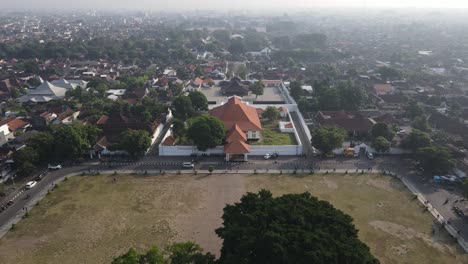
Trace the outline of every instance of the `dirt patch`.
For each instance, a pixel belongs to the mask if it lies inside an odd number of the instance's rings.
[[[392,247],[393,253],[394,254],[398,256],[403,256],[407,254],[409,250],[409,248],[405,245],[399,245],[401,246],[396,246]]]
[[[429,246],[441,251],[445,251],[445,246],[432,239],[429,235],[422,233],[416,231],[411,228],[406,227],[395,223],[384,221],[372,221],[368,223],[375,228],[382,231],[387,233],[393,236],[395,236],[403,240],[419,239]]]
[[[331,180],[324,178],[321,182],[325,184],[328,188],[334,190],[338,189],[338,187],[337,183]]]
[[[394,189],[391,184],[388,180],[374,179],[368,179],[366,183],[370,186],[385,190],[389,192],[393,192],[394,190]]]
[[[172,229],[177,230],[176,241],[182,241],[187,240],[196,241],[206,250],[218,255],[219,251],[221,247],[222,241],[215,233],[215,229],[222,226],[222,219],[223,209],[226,204],[232,204],[239,201],[241,197],[245,192],[244,185],[244,177],[237,175],[221,174],[203,178],[201,184],[203,189],[201,193],[202,195],[201,202],[198,207],[183,214],[178,215]]]

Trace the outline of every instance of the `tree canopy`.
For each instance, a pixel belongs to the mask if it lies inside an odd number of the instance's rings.
[[[151,146],[151,138],[147,131],[141,130],[129,130],[124,131],[121,135],[119,144],[121,149],[127,151],[129,155],[134,156],[143,155],[147,149]]]
[[[380,263],[377,259],[371,255],[368,246],[358,239],[358,232],[352,223],[353,219],[341,211],[336,209],[328,202],[319,200],[308,193],[298,194],[287,194],[275,199],[269,191],[263,190],[258,193],[248,193],[242,197],[240,202],[233,205],[228,205],[224,208],[223,221],[223,227],[217,229],[216,233],[224,240],[219,261],[221,263],[319,263]]]
[[[402,143],[402,147],[415,151],[420,148],[427,147],[431,146],[431,140],[429,134],[423,132],[416,129],[414,129],[408,136],[403,139]]]
[[[202,92],[198,91],[192,91],[194,92],[190,92],[188,96],[189,97],[191,102],[194,109],[204,111],[208,110],[208,101],[206,97]]]
[[[188,137],[192,140],[199,150],[204,151],[210,148],[213,148],[217,146],[222,144],[225,134],[224,123],[220,120],[214,117],[207,115],[202,115],[191,120],[190,125],[188,129]]]
[[[131,247],[128,252],[115,258],[112,262],[112,264],[180,264],[211,264],[215,263],[215,256],[209,253],[203,253],[202,249],[199,245],[192,242],[185,242],[181,243],[174,243],[166,247],[162,251],[159,247],[154,246],[144,253],[139,253]]]
[[[415,156],[416,160],[420,162],[420,164],[425,171],[426,172],[434,174],[444,174],[454,167],[455,163],[448,149],[443,147],[432,146],[430,147],[426,147],[418,149]]]
[[[278,109],[279,108],[277,108],[273,106],[268,106],[263,114],[264,117],[267,118],[272,121],[276,120],[280,117],[280,113]]]
[[[313,130],[312,137],[311,141],[313,146],[321,151],[325,154],[331,153],[333,149],[341,147],[345,138],[346,133],[343,129],[332,126],[324,126]]]
[[[384,137],[380,136],[375,138],[374,138],[372,142],[372,146],[378,153],[388,152],[390,149],[391,143]]]
[[[250,89],[252,93],[256,95],[257,98],[259,95],[263,95],[264,91],[264,87],[265,87],[264,83],[262,81],[258,81],[251,85]]]
[[[374,125],[371,130],[371,135],[373,139],[375,139],[379,137],[384,137],[387,141],[391,141],[395,135],[394,131],[386,124],[384,123],[378,123]]]
[[[194,111],[194,108],[191,100],[188,96],[184,96],[182,95],[175,98],[172,104],[173,106],[174,112],[174,116],[183,120],[185,120],[189,118],[193,115]]]

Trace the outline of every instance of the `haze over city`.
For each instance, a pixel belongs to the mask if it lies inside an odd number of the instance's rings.
[[[261,7],[266,9],[283,8],[281,9],[305,8],[387,8],[468,8],[468,2],[463,0],[448,0],[444,1],[440,0],[330,0],[326,1],[320,0],[292,0],[288,1],[278,0],[240,0],[236,1],[224,0],[203,0],[199,1],[187,0],[174,0],[170,1],[154,0],[136,0],[132,1],[122,0],[99,0],[95,1],[91,0],[74,1],[68,0],[43,0],[39,1],[33,0],[19,0],[15,1],[5,1],[2,5],[4,9],[46,9],[50,8],[59,9],[69,9],[73,8],[88,9],[136,9],[169,10],[206,9],[249,9]]]

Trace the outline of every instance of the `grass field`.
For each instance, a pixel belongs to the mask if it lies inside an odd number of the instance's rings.
[[[221,225],[222,209],[226,203],[236,202],[245,191],[257,191],[263,188],[269,189],[276,195],[308,191],[322,199],[327,200],[353,217],[361,239],[370,246],[372,253],[384,263],[468,263],[467,257],[444,231],[437,229],[435,235],[431,235],[433,220],[402,186],[398,181],[384,176],[368,175],[316,175],[310,176],[230,175],[219,175],[173,176],[116,176],[117,182],[113,182],[113,176],[74,177],[63,183],[30,212],[30,216],[22,221],[0,241],[0,263],[109,263],[113,256],[123,253],[131,246],[141,250],[152,245],[162,245],[174,241],[196,240],[204,248],[215,253],[219,250],[221,242],[214,233],[214,229]]]
[[[296,145],[297,143],[293,133],[281,133],[278,126],[278,122],[265,121],[261,123],[263,128],[262,134],[262,138],[259,142],[252,144],[255,145]]]

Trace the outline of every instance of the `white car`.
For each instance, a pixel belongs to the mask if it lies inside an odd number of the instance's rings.
[[[182,166],[185,168],[194,168],[194,164],[190,162],[183,162]]]
[[[57,170],[62,169],[62,166],[60,164],[56,165],[50,165],[49,163],[48,168],[48,169],[53,170]]]
[[[25,187],[26,189],[30,189],[34,187],[37,183],[36,181],[31,181],[27,183]]]
[[[265,154],[264,157],[265,161],[266,160],[270,159],[271,155],[269,154]]]
[[[374,157],[373,153],[369,152],[366,152],[366,157],[367,155],[368,159],[373,160],[374,158]]]

